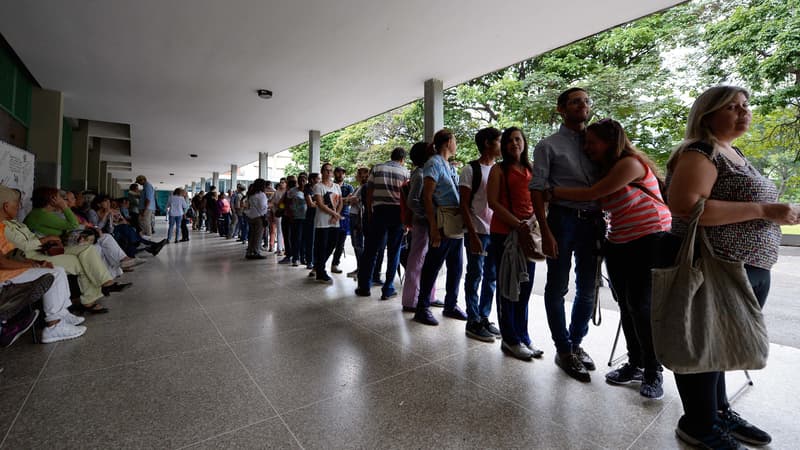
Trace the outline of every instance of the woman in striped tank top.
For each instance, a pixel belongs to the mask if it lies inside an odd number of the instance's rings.
[[[601,166],[603,178],[590,188],[553,188],[554,197],[578,201],[599,200],[602,207],[611,217],[606,246],[606,262],[611,284],[617,295],[621,317],[622,327],[627,345],[629,361],[606,375],[606,380],[614,385],[641,381],[640,395],[652,399],[661,399],[663,395],[661,367],[653,348],[650,320],[651,298],[651,285],[650,270],[656,266],[657,246],[659,241],[671,228],[671,214],[661,195],[656,166],[646,155],[633,146],[619,122],[611,119],[604,119],[587,127],[585,145],[586,155]]]

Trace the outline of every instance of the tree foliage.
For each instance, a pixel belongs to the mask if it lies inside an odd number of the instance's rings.
[[[527,134],[530,145],[555,131],[561,122],[555,108],[555,98],[568,86],[581,86],[587,89],[594,101],[593,118],[612,117],[623,123],[633,143],[662,164],[682,137],[691,100],[708,86],[722,82],[741,84],[753,92],[754,113],[753,132],[738,144],[780,188],[784,198],[798,198],[798,169],[795,153],[800,147],[800,0],[696,0],[606,31],[451,88],[444,92],[444,124],[454,132],[458,146],[457,160],[463,163],[478,155],[472,138],[478,129],[489,126],[502,129],[512,125],[520,126]],[[394,146],[408,148],[423,137],[423,109],[421,100],[328,134],[321,139],[321,159],[346,168],[350,175],[357,168],[386,160]],[[306,168],[308,163],[306,143],[291,148],[294,162],[286,172],[295,173]]]

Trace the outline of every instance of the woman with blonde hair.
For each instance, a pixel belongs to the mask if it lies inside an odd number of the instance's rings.
[[[777,202],[778,193],[774,184],[760,173],[732,143],[749,130],[752,117],[747,90],[733,86],[716,86],[705,91],[695,101],[689,114],[685,138],[672,154],[667,166],[668,204],[673,215],[673,233],[683,237],[687,231],[687,218],[701,197],[707,199],[698,224],[703,227],[717,257],[727,260],[742,262],[758,303],[763,307],[769,291],[771,266],[777,261],[781,235],[779,224],[798,224],[798,215],[790,205]],[[674,374],[685,413],[678,423],[676,435],[688,443],[706,448],[743,448],[738,441],[754,445],[765,445],[772,441],[770,435],[745,420],[732,410],[727,398],[724,371],[689,374]]]

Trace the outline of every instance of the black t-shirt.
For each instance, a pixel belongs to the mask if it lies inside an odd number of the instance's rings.
[[[313,204],[314,200],[313,188],[310,184],[306,184],[304,188],[304,195],[311,198]],[[305,219],[314,219],[316,212],[316,207],[308,207],[307,209]]]

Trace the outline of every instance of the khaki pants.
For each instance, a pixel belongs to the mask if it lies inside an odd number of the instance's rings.
[[[152,222],[154,211],[152,210],[146,209],[141,211],[139,217],[139,221],[140,231],[142,235],[150,236],[152,233]]]
[[[78,283],[81,290],[81,304],[92,304],[102,296],[101,287],[104,283],[113,280],[97,249],[92,245],[86,245],[67,246],[63,255],[50,256],[37,252],[25,255],[31,259],[48,261],[64,269],[67,274],[78,276]]]

